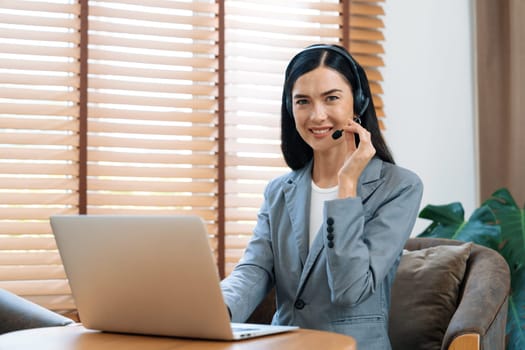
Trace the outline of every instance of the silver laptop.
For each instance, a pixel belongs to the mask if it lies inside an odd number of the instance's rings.
[[[220,289],[218,272],[209,243],[208,235],[204,222],[197,216],[124,216],[79,215],[75,216],[54,216],[50,218],[53,231],[82,323],[87,328],[113,332],[225,340],[236,340],[293,330],[299,327],[230,323],[229,315]]]

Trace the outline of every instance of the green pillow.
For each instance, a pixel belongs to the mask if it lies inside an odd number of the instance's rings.
[[[461,245],[443,245],[412,251],[406,251],[402,256],[398,270],[392,286],[391,303],[389,326],[390,339],[394,350],[428,350],[441,350],[441,343],[449,323],[457,307],[460,288],[464,275],[472,244],[466,243]]]

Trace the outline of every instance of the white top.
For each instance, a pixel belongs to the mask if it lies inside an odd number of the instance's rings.
[[[323,216],[323,207],[325,201],[332,200],[337,198],[338,190],[338,186],[327,188],[319,188],[312,180],[311,191],[310,216],[309,234],[309,238],[310,246],[314,240],[322,224]]]

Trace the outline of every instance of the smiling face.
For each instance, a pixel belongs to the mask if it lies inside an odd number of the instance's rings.
[[[353,97],[350,85],[342,75],[333,69],[321,66],[297,78],[292,90],[293,114],[297,130],[303,140],[315,151],[325,151],[337,145],[343,144],[342,139],[334,141],[331,136],[333,132],[344,127],[353,116]]]

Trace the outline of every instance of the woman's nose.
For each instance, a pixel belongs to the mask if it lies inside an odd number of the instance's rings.
[[[321,104],[316,104],[312,110],[311,119],[316,120],[322,120],[326,119],[327,115],[325,107]]]

